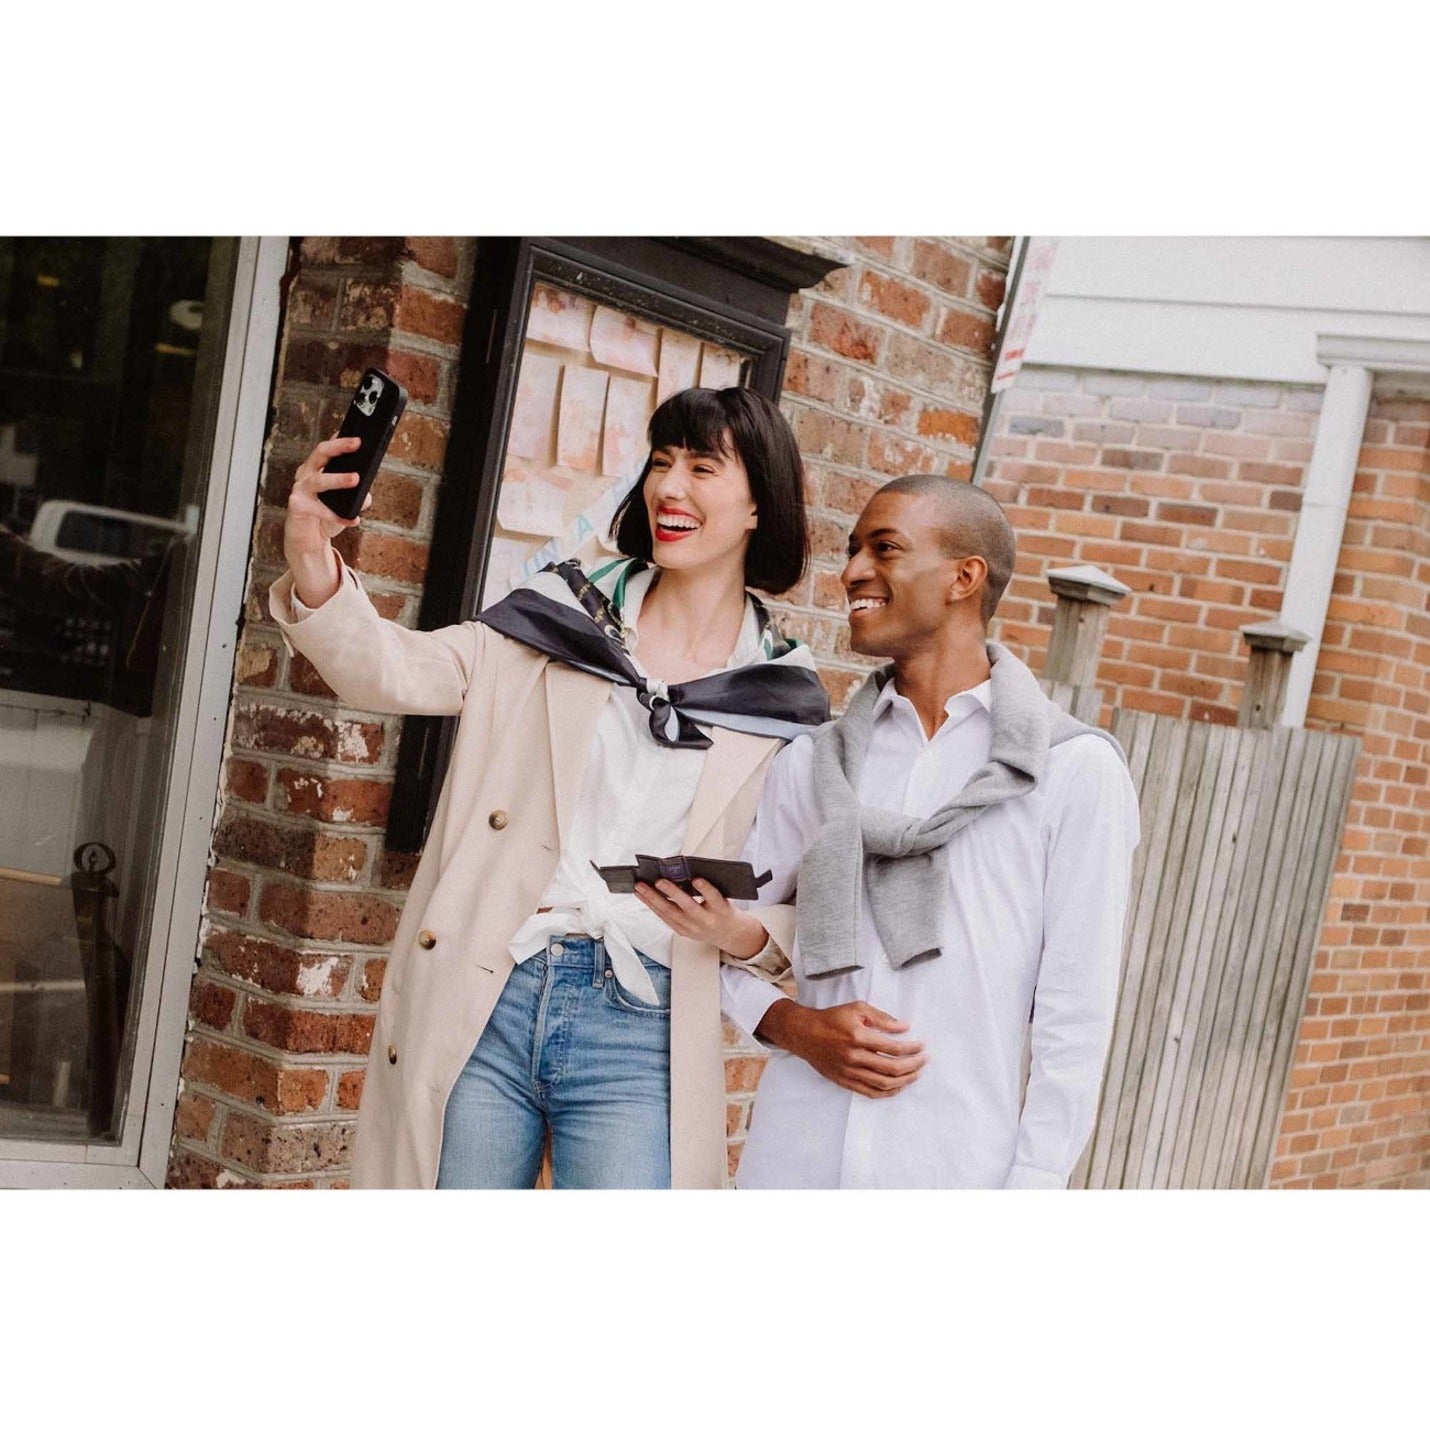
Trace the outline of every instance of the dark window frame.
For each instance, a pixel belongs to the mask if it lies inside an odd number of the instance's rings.
[[[629,238],[498,238],[480,240],[465,328],[452,425],[418,625],[429,630],[474,617],[483,589],[533,287],[542,281],[743,353],[742,382],[777,401],[791,342],[784,320],[792,293],[821,281],[839,262],[759,238],[671,239]],[[455,737],[456,717],[408,716],[403,724],[386,843],[390,850],[413,853],[425,844]]]

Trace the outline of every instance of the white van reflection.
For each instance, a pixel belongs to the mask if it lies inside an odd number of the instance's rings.
[[[93,565],[106,565],[161,553],[176,536],[194,533],[196,511],[191,508],[187,521],[171,520],[97,505],[54,499],[40,505],[27,539],[32,548],[70,561]]]

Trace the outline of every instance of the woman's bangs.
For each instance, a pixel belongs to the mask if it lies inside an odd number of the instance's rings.
[[[649,439],[652,450],[667,448],[684,448],[692,452],[731,455],[729,420],[715,390],[695,388],[677,393],[658,407],[650,422]]]

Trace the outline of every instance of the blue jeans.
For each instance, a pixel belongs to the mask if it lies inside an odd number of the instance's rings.
[[[643,1005],[619,986],[600,939],[568,935],[514,968],[486,1026],[446,1105],[438,1188],[531,1188],[538,1175],[546,1127],[551,1129],[553,1182],[556,1188],[661,1188],[670,1186],[669,1127],[670,970],[641,956],[660,998],[660,1006]]]

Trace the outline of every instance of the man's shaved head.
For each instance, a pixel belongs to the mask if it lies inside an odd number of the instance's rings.
[[[985,626],[989,623],[1012,575],[1016,556],[1015,534],[1000,504],[991,495],[970,483],[954,478],[920,474],[896,478],[879,489],[879,494],[930,498],[946,555],[951,557],[978,556],[986,562],[987,574],[981,602],[981,616]]]

